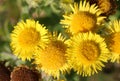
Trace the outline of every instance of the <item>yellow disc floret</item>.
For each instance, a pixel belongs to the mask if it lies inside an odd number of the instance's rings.
[[[71,22],[71,25],[70,30],[73,30],[73,32],[80,32],[78,31],[82,32],[86,32],[92,30],[96,27],[96,23],[97,21],[95,16],[94,15],[87,12],[79,12],[75,14],[71,17],[73,18]]]
[[[56,41],[52,42],[45,48],[46,49],[41,51],[41,56],[40,61],[41,59],[41,65],[45,68],[51,70],[57,70],[62,67],[64,67],[62,66],[66,63],[66,59],[65,55],[66,47],[61,41]]]
[[[116,33],[111,35],[111,42],[110,47],[111,51],[113,51],[117,53],[118,54],[120,54],[120,32]]]
[[[26,47],[26,48],[30,46],[31,48],[33,45],[37,45],[38,44],[40,39],[40,35],[39,32],[38,32],[33,28],[28,28],[30,29],[26,28],[25,30],[21,31],[21,32],[18,36],[18,40],[21,46],[22,47]],[[32,37],[32,38],[31,39],[31,37]]]
[[[80,46],[80,52],[82,56],[83,54],[84,59],[85,57],[86,62],[93,61],[94,61],[99,57],[100,51],[99,47],[98,46],[95,42],[91,41],[85,41],[81,43]],[[83,60],[83,62],[84,62],[84,61]]]

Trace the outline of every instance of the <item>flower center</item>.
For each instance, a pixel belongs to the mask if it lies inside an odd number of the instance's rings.
[[[82,55],[84,58],[85,59],[88,61],[93,61],[97,59],[100,53],[100,50],[97,44],[98,43],[96,43],[92,41],[86,41],[82,42],[82,44],[80,46],[80,51]]]
[[[61,68],[66,62],[65,52],[66,50],[66,46],[63,42],[59,41],[53,41],[55,42],[51,42],[48,46],[47,48],[46,46],[46,49],[42,51],[41,60],[40,58],[41,62],[42,67],[43,67],[50,70],[57,70]]]
[[[110,39],[112,39],[110,42],[110,46],[111,48],[110,49],[114,52],[120,54],[120,32],[118,33],[116,33],[112,34]]]
[[[35,47],[38,43],[40,39],[40,35],[35,29],[31,28],[27,29],[29,28],[24,29],[20,34],[19,33],[18,40],[19,42],[22,47],[31,47],[35,45]]]
[[[75,14],[73,14],[73,15],[71,23],[71,27],[70,28],[74,33],[83,32],[87,32],[91,30],[93,30],[96,25],[97,20],[95,15],[92,14],[87,12],[79,12]]]
[[[111,5],[110,0],[98,0],[98,4],[101,9],[104,13],[108,12],[111,8]]]

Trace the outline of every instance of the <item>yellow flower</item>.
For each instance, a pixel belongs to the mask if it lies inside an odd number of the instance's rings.
[[[67,46],[65,38],[61,36],[61,34],[58,35],[58,37],[54,34],[51,39],[50,43],[48,45],[45,49],[42,49],[38,50],[38,51],[35,55],[35,64],[37,64],[37,68],[39,69],[42,68],[40,69],[49,75],[52,76],[56,78],[56,77],[59,78],[61,72],[63,75],[68,69],[69,67],[67,63],[66,56],[65,57]]]
[[[111,22],[110,21],[109,28],[109,35],[107,36],[107,40],[108,46],[111,52],[112,52],[111,61],[113,62],[117,61],[115,62],[120,63],[120,20],[118,21],[119,20],[115,20]]]
[[[62,21],[61,19],[61,24],[67,25],[64,27],[69,28],[70,31],[74,34],[74,33],[83,32],[94,31],[97,27],[97,25],[101,24],[101,23],[105,17],[99,15],[102,13],[98,8],[99,7],[94,4],[90,6],[89,2],[83,1],[85,2],[81,1],[80,2],[79,7],[78,4],[71,5],[69,6],[73,9],[71,10],[74,12],[69,15],[63,15],[64,19]]]
[[[32,59],[33,53],[34,55],[34,50],[38,47],[39,47],[43,48],[46,44],[48,41],[47,30],[44,28],[46,27],[44,27],[37,22],[33,21],[35,20],[27,19],[26,22],[22,21],[17,24],[14,28],[14,29],[11,34],[11,44],[10,44],[14,54],[23,60],[29,59],[28,60]]]
[[[102,66],[103,68],[104,66],[103,62],[107,62],[107,61],[109,58],[110,54],[109,53],[109,49],[108,51],[107,46],[103,38],[96,34],[94,34],[90,32],[88,33],[80,33],[76,35],[73,36],[70,40],[69,46],[70,46],[68,50],[67,49],[67,54],[66,54],[68,61],[71,65],[76,72],[77,70],[77,74],[79,74],[83,76],[90,76],[94,74],[94,73],[98,73],[98,70],[102,70]]]

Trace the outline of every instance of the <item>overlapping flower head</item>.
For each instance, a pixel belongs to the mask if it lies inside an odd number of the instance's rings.
[[[62,16],[65,18],[62,20],[61,19],[61,24],[63,24],[66,26],[64,27],[69,29],[71,33],[75,34],[79,32],[83,32],[94,31],[98,28],[98,25],[100,25],[104,19],[106,17],[102,16],[101,15],[102,11],[98,8],[99,7],[95,5],[97,4],[94,4],[90,5],[89,2],[88,2],[85,0],[84,1],[80,1],[79,5],[76,3],[73,4],[75,5],[70,5],[71,8],[73,13],[69,14],[70,15],[66,15]]]
[[[109,24],[108,29],[109,27],[108,32],[108,36],[105,38],[108,40],[106,40],[108,44],[108,46],[112,54],[111,59],[112,62],[115,62],[120,63],[120,20],[114,20],[113,22],[112,20]]]
[[[68,50],[66,56],[69,58],[67,58],[69,63],[70,63],[74,70],[78,72],[76,73],[79,74],[83,76],[90,76],[94,74],[94,73],[98,73],[98,70],[102,70],[102,67],[104,67],[104,62],[108,62],[106,61],[108,60],[110,56],[109,51],[106,44],[104,40],[105,39],[99,36],[101,35],[90,33],[92,32],[87,32],[89,33],[80,33],[76,35],[73,36],[70,40],[69,46],[70,46]]]
[[[14,28],[14,29],[11,34],[11,44],[10,44],[14,54],[23,60],[27,60],[25,59],[29,60],[32,59],[34,52],[35,49],[37,49],[37,47],[44,48],[45,46],[48,42],[48,37],[47,33],[48,33],[44,26],[42,26],[42,25],[37,22],[39,21],[35,22],[35,21],[31,19],[27,19],[26,22],[22,21],[19,22]]]
[[[102,14],[103,15],[109,16],[110,15],[114,13],[115,13],[117,7],[116,4],[115,0],[86,0],[90,2],[90,4],[94,4],[98,5],[99,8],[103,11]]]
[[[61,74],[67,73],[65,72],[69,69],[69,65],[67,64],[67,60],[65,55],[66,53],[66,51],[68,47],[66,43],[66,40],[60,33],[57,37],[57,34],[53,33],[54,34],[50,36],[50,41],[46,48],[45,49],[41,49],[37,51],[39,52],[36,52],[35,57],[35,61],[34,63],[36,64],[38,69],[40,69],[49,75],[55,77],[53,78],[58,78],[60,77],[60,73]]]

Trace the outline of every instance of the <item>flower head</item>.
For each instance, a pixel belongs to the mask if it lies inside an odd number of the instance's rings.
[[[111,22],[110,21],[109,28],[109,35],[107,36],[106,37],[108,45],[109,48],[112,53],[111,60],[113,62],[115,62],[120,63],[120,20],[118,21],[119,20],[115,20]]]
[[[11,44],[10,44],[15,55],[16,55],[23,60],[28,59],[29,61],[32,57],[34,53],[34,51],[37,47],[41,47],[41,48],[45,47],[45,46],[48,41],[47,30],[44,28],[46,27],[44,27],[37,22],[36,22],[33,20],[27,19],[26,22],[22,21],[17,24],[14,28],[14,29],[11,34]]]
[[[94,31],[97,27],[97,25],[101,24],[101,23],[105,17],[99,15],[102,13],[95,4],[91,5],[90,6],[89,2],[83,1],[85,2],[81,1],[80,2],[79,7],[78,4],[75,3],[74,5],[70,5],[70,6],[72,9],[73,13],[69,14],[71,15],[66,15],[62,16],[65,18],[62,20],[61,19],[61,24],[67,25],[64,27],[69,28],[70,31],[74,34],[74,33],[83,32]]]
[[[55,77],[59,78],[61,72],[62,74],[65,73],[68,69],[69,67],[67,63],[66,56],[65,57],[67,46],[65,38],[60,35],[62,34],[57,35],[59,36],[57,38],[55,34],[54,34],[51,39],[51,40],[48,45],[45,49],[42,49],[38,50],[38,51],[35,55],[35,65],[36,63],[39,70],[41,66],[42,71],[43,71],[49,75]]]
[[[116,5],[116,1],[114,0],[86,0],[88,1],[92,4],[97,4],[98,7],[103,11],[102,14],[107,16],[114,13],[116,10],[117,6]]]
[[[98,72],[98,70],[102,70],[103,65],[104,66],[103,62],[107,62],[108,59],[110,55],[108,50],[107,47],[107,46],[103,38],[96,34],[94,34],[90,32],[91,33],[80,33],[74,36],[70,39],[70,46],[69,44],[70,48],[66,51],[69,52],[65,55],[69,58],[67,58],[69,63],[70,63],[74,70],[78,72],[77,73],[83,76],[89,76],[93,75],[93,74]]]
[[[17,67],[12,71],[11,76],[11,81],[39,81],[39,75],[37,71],[34,71],[25,66],[20,66],[22,67]]]

